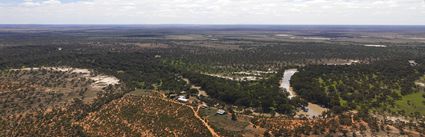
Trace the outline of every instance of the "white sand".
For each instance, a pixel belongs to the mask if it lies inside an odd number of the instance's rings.
[[[95,88],[101,88],[105,87],[109,85],[114,85],[119,84],[119,79],[115,77],[111,76],[103,75],[91,76],[92,73],[91,72],[89,69],[85,69],[68,67],[42,67],[38,68],[31,68],[13,69],[10,70],[22,70],[27,71],[34,70],[32,71],[43,70],[48,70],[73,73],[79,74],[83,77],[93,80],[94,82],[91,86]]]
[[[379,47],[384,48],[388,46],[384,45],[377,45],[371,44],[367,44],[363,46],[370,47]]]
[[[233,72],[233,74],[245,75],[249,75],[260,76],[264,74],[269,74],[276,73],[276,71],[243,71],[239,72]]]
[[[312,40],[331,40],[331,38],[317,37],[303,37],[303,39]]]
[[[416,82],[415,84],[421,87],[425,87],[425,83],[420,82]]]
[[[302,110],[298,112],[297,111],[297,115],[306,115],[308,117],[312,118],[313,116],[317,117],[321,115],[324,112],[328,110],[328,109],[322,107],[316,104],[310,103],[309,102],[307,107],[308,111],[306,112],[305,112]]]
[[[105,87],[109,85],[114,85],[119,84],[119,79],[116,78],[111,76],[102,75],[98,75],[93,77],[89,77],[91,80],[96,81],[91,85],[94,87],[98,87],[100,88]]]
[[[289,37],[294,35],[286,34],[277,34],[274,36],[281,37]]]
[[[360,63],[360,60],[349,60],[347,61],[341,61],[330,63],[325,64],[327,65],[351,65],[355,64]]]
[[[220,75],[216,74],[212,74],[204,73],[202,74],[214,77],[222,78],[231,80],[240,81],[253,81],[261,79],[259,78],[261,77],[253,76],[237,76],[233,77]]]

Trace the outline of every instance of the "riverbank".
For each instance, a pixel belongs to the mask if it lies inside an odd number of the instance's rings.
[[[288,98],[292,99],[292,98],[297,96],[290,84],[290,81],[293,75],[294,75],[299,71],[296,69],[289,69],[285,70],[283,77],[281,81],[280,86],[284,91],[289,93],[289,94]],[[297,111],[297,116],[305,115],[306,116],[311,118],[320,116],[322,113],[328,110],[327,108],[322,107],[319,105],[311,103],[308,103],[308,105],[306,108],[307,111],[301,110],[298,113]]]

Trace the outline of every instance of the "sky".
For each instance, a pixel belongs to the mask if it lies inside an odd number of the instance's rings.
[[[425,0],[0,0],[0,24],[265,24],[318,25],[425,25]]]

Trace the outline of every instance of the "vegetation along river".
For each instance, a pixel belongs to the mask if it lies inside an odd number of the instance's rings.
[[[289,92],[289,94],[288,98],[290,98],[290,99],[297,96],[295,92],[292,88],[290,84],[290,81],[293,75],[297,73],[299,71],[296,69],[289,69],[285,70],[283,77],[281,81],[280,86],[284,91]],[[308,111],[306,112],[302,110],[298,112],[297,111],[297,115],[306,115],[310,117],[316,116],[316,117],[322,114],[322,112],[326,111],[327,109],[315,104],[309,102],[306,110]]]

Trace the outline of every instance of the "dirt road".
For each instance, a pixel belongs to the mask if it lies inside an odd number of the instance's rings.
[[[196,111],[194,107],[180,102],[178,102],[174,100],[167,99],[166,97],[163,93],[159,93],[161,94],[161,98],[158,98],[164,101],[166,101],[172,103],[178,104],[191,108],[191,109],[193,112],[195,117],[201,121],[204,125],[210,132],[213,137],[220,137],[218,133],[216,133],[214,129],[203,119],[202,118],[199,114],[199,111],[201,106],[199,104],[196,109]],[[150,96],[154,98],[156,97]]]

